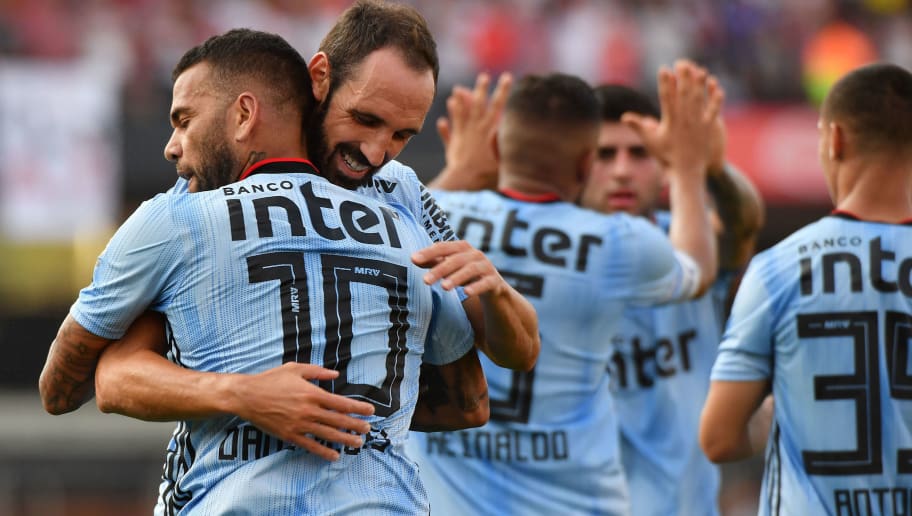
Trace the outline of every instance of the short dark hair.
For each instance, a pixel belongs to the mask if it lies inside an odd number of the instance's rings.
[[[886,149],[908,153],[912,148],[912,73],[896,64],[877,63],[858,68],[848,73],[833,86],[824,101],[821,113],[825,121],[837,121],[846,125],[862,151],[880,151]]]
[[[653,100],[645,94],[627,86],[619,84],[603,84],[594,89],[598,103],[601,120],[605,122],[620,122],[622,116],[626,111],[655,118],[660,118],[659,108]]]
[[[331,67],[331,85],[333,89],[350,78],[354,69],[372,52],[385,48],[392,47],[400,53],[409,67],[417,71],[432,70],[435,87],[439,72],[439,62],[436,44],[425,19],[414,7],[404,4],[388,3],[376,0],[359,0],[344,12],[322,41],[318,49],[326,54]]]
[[[560,73],[554,73],[546,75],[527,75],[520,80],[509,96],[505,108],[506,112],[526,120],[551,124],[556,124],[590,122],[597,123],[599,119],[597,110],[598,105],[592,89],[585,81],[578,77]]]
[[[243,77],[250,77],[266,85],[275,94],[275,103],[293,102],[300,110],[302,117],[308,118],[315,104],[307,62],[286,40],[276,34],[242,28],[238,28],[209,38],[203,43],[188,50],[179,61],[172,72],[172,80],[176,81],[181,74],[194,65],[204,62],[212,66],[214,82],[232,95],[240,92],[232,91],[240,87],[239,80]]]

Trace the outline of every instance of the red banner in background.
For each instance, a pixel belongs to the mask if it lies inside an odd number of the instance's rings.
[[[818,135],[816,127],[818,114],[814,108],[798,105],[743,105],[726,110],[725,117],[728,132],[727,158],[749,177],[758,188],[767,203],[782,204],[827,204],[830,200],[819,162],[817,149]]]

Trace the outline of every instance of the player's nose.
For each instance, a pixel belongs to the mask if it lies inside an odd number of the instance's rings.
[[[164,156],[166,160],[171,161],[176,161],[180,157],[182,153],[182,149],[177,138],[173,132],[169,139],[164,148]]]

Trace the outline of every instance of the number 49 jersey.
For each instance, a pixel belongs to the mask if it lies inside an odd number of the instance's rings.
[[[504,278],[529,299],[537,311],[542,345],[537,364],[531,372],[508,371],[481,357],[490,392],[491,418],[484,427],[456,432],[413,433],[408,444],[409,453],[418,460],[434,514],[627,514],[627,497],[618,454],[618,429],[608,386],[607,366],[613,349],[607,337],[629,303],[652,303],[687,297],[694,289],[692,273],[678,259],[665,234],[647,220],[619,214],[606,216],[561,201],[531,202],[492,192],[434,192],[457,234],[485,252]]]
[[[431,244],[427,230],[409,210],[331,185],[300,162],[264,162],[257,175],[212,191],[190,194],[163,194],[143,204],[117,232],[99,259],[92,285],[84,290],[70,312],[91,333],[116,339],[145,307],[167,314],[173,361],[197,371],[255,374],[291,362],[312,363],[341,372],[336,379],[318,382],[323,389],[373,403],[375,410],[363,448],[342,450],[340,461],[330,462],[276,439],[240,418],[228,416],[180,422],[170,443],[156,513],[217,513],[336,514],[369,510],[375,514],[427,514],[427,502],[415,465],[404,457],[403,447],[418,395],[420,362],[448,363],[464,355],[473,345],[472,333],[457,294],[423,284],[424,271],[411,263],[411,253]],[[431,324],[444,325],[444,331],[435,331]]]
[[[838,212],[803,228],[769,250],[755,256],[742,280],[712,374],[712,380],[747,382],[770,378],[775,404],[773,425],[767,447],[760,514],[790,515],[823,514],[840,515],[911,514],[912,494],[912,387],[909,359],[909,343],[912,325],[912,226],[860,221]]]

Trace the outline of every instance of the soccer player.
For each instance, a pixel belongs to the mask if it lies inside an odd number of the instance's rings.
[[[912,495],[912,412],[910,404],[909,345],[912,326],[912,227],[912,73],[894,64],[878,63],[855,69],[839,80],[827,94],[819,113],[819,157],[835,210],[752,258],[737,293],[713,370],[710,390],[701,419],[700,442],[708,457],[715,462],[740,460],[758,452],[766,440],[765,468],[759,514],[810,515],[909,514]],[[775,400],[768,440],[755,412],[770,389]]]
[[[647,516],[718,514],[719,471],[706,458],[698,444],[699,417],[709,386],[709,376],[723,328],[731,284],[749,260],[763,220],[763,202],[750,182],[725,160],[725,127],[720,113],[714,124],[708,149],[707,185],[718,229],[719,270],[716,281],[705,294],[696,299],[652,307],[628,307],[621,324],[611,330],[610,339],[616,348],[610,361],[611,385],[621,430],[621,455],[630,492],[632,514]],[[601,85],[594,90],[599,103],[601,123],[596,160],[581,197],[580,205],[605,213],[624,212],[645,217],[667,232],[671,214],[659,207],[665,180],[661,155],[653,155],[643,141],[639,125],[653,123],[661,117],[657,107],[647,95],[622,85]],[[710,88],[720,88],[711,76]]]
[[[651,303],[684,299],[700,294],[712,282],[715,269],[715,247],[705,206],[705,145],[720,98],[706,94],[705,72],[683,64],[659,74],[666,112],[652,134],[654,143],[667,151],[671,193],[681,224],[673,228],[672,239],[683,252],[676,252],[666,235],[646,220],[625,215],[605,216],[574,206],[594,159],[599,127],[597,103],[591,88],[579,78],[560,74],[526,77],[517,84],[506,102],[497,135],[499,191],[437,193],[457,233],[485,251],[503,275],[535,304],[542,334],[542,352],[536,367],[528,373],[509,371],[483,363],[491,394],[491,419],[483,428],[412,436],[408,449],[419,463],[433,509],[443,514],[628,514],[628,497],[618,454],[618,429],[608,387],[608,367],[612,347],[606,337],[630,302]]]
[[[337,184],[365,184],[358,191],[407,207],[421,220],[435,244],[414,256],[420,265],[432,267],[425,280],[431,283],[442,278],[446,289],[464,284],[468,297],[463,303],[476,330],[479,348],[500,365],[528,370],[536,359],[539,343],[535,313],[530,304],[503,280],[482,253],[461,241],[455,241],[443,214],[410,168],[391,160],[417,130],[429,106],[413,98],[416,92],[407,73],[433,79],[424,83],[418,82],[417,95],[429,99],[435,90],[438,64],[434,41],[422,17],[411,6],[360,1],[347,10],[321,44],[322,50],[312,60],[313,89],[323,100],[319,114],[310,123],[324,128],[325,136],[316,131],[312,138],[335,144],[313,145],[313,159],[329,171],[324,174]],[[91,379],[98,350],[54,345],[40,385],[46,408],[55,414],[75,409],[91,396]],[[104,405],[107,409],[144,418],[166,418],[175,404],[156,391],[160,376],[145,372],[153,366],[143,362],[152,355],[120,353],[106,362],[122,364],[108,369],[112,376],[130,375],[130,385],[107,390]],[[284,407],[301,405],[280,403],[280,395],[291,396],[292,391],[262,397],[276,404],[275,408],[259,402],[251,415],[274,418]],[[173,190],[178,192],[196,189],[195,179],[186,173],[188,180],[180,180]],[[155,350],[163,339],[161,330],[157,336],[148,336],[145,341]],[[264,420],[261,425],[277,432],[286,426]],[[385,150],[376,163],[367,159],[377,148]],[[351,46],[353,55],[363,56],[358,63],[340,49]],[[338,56],[340,63],[330,74],[330,62],[335,63]],[[295,439],[290,429],[285,429],[285,439]],[[376,74],[378,65],[388,74]],[[437,374],[432,367],[425,376]],[[346,162],[359,164],[352,170]],[[302,411],[297,417],[308,418]],[[131,339],[141,335],[131,332]]]
[[[384,202],[331,184],[303,159],[301,130],[309,81],[306,64],[280,37],[242,30],[213,38],[188,52],[176,68],[172,120],[175,130],[165,150],[196,194],[163,194],[144,204],[118,231],[99,260],[92,286],[82,292],[54,345],[66,349],[87,345],[96,351],[121,334],[140,311],[149,306],[167,315],[171,359],[197,372],[194,390],[159,377],[158,395],[183,402],[169,409],[186,415],[171,443],[156,513],[197,510],[209,513],[276,511],[287,513],[332,512],[366,508],[398,514],[428,511],[414,465],[403,458],[401,448],[418,399],[418,369],[422,361],[441,365],[445,386],[468,397],[461,407],[477,425],[487,418],[486,386],[474,352],[471,330],[456,293],[426,286],[423,272],[411,263],[413,253],[432,242],[412,206]],[[271,393],[301,389],[308,386],[297,399],[319,413],[291,443],[249,423],[235,406],[252,410]],[[426,97],[425,111],[433,94],[433,76],[410,69],[395,70]],[[341,443],[328,457],[316,439]],[[60,369],[51,355],[41,384]],[[355,499],[348,496],[358,486],[370,486],[369,493]],[[319,388],[301,380],[316,379]],[[339,459],[333,466],[323,458]]]

